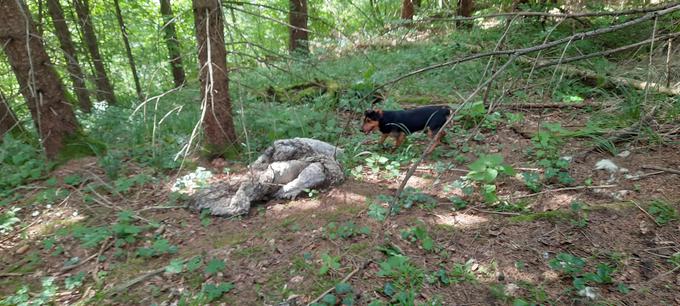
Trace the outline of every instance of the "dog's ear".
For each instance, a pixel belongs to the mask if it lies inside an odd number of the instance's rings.
[[[369,110],[365,111],[365,118],[368,118],[372,120],[379,120],[383,115],[383,111],[379,109],[375,109],[377,110]]]

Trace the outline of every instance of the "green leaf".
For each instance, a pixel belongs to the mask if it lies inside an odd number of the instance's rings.
[[[177,274],[182,272],[183,270],[183,260],[179,259],[173,259],[167,267],[166,265],[165,272],[166,272],[170,274]]]
[[[225,268],[225,262],[222,260],[216,258],[212,258],[207,264],[204,270],[207,274],[211,275],[224,270]]]
[[[498,170],[492,168],[488,168],[485,172],[482,173],[483,180],[488,183],[490,183],[494,181],[498,175]]]
[[[189,260],[186,264],[187,270],[190,272],[192,272],[196,270],[201,266],[202,262],[202,257],[200,256],[196,256]]]
[[[580,277],[575,277],[573,280],[573,285],[576,289],[580,290],[585,288],[586,282],[587,281]]]
[[[530,304],[526,301],[522,299],[515,299],[512,304],[514,306],[529,306]]]
[[[211,284],[204,284],[202,291],[206,296],[209,303],[221,297],[225,293],[229,292],[235,286],[231,283],[220,283],[219,285]]]
[[[391,282],[386,282],[383,289],[383,293],[388,296],[393,296],[396,292],[396,290],[394,286]]]
[[[74,186],[78,184],[82,181],[82,179],[79,175],[75,174],[74,175],[70,175],[65,177],[64,179],[64,183],[68,185]]]
[[[431,251],[432,250],[434,246],[434,242],[432,238],[428,236],[423,239],[422,244],[423,249],[427,251]]]
[[[378,204],[369,204],[368,216],[374,219],[379,221],[383,221],[386,219],[387,215],[387,209]]]
[[[335,295],[331,294],[326,294],[322,299],[321,301],[329,305],[336,305],[337,301],[337,297]]]
[[[65,288],[68,290],[72,290],[81,286],[82,286],[83,280],[85,276],[86,275],[84,271],[82,271],[77,274],[72,276],[67,277],[65,280]]]
[[[353,290],[352,286],[350,284],[343,282],[336,284],[335,289],[336,293],[341,295],[343,294],[352,292]]]

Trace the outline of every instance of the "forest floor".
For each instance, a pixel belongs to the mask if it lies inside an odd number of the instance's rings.
[[[346,104],[330,110],[323,95],[297,106],[283,106],[282,101],[249,103],[239,114],[247,117],[250,108],[256,116],[237,120],[260,125],[248,131],[252,142],[269,143],[275,138],[317,137],[309,130],[326,133],[316,138],[352,140],[342,143],[350,159],[344,166],[349,178],[341,185],[325,190],[315,190],[295,200],[260,203],[240,218],[214,218],[189,211],[171,190],[174,181],[200,164],[215,173],[211,180],[225,179],[244,170],[245,161],[217,167],[195,158],[187,161],[186,170],[158,170],[126,156],[119,164],[95,157],[73,160],[56,168],[47,176],[15,188],[15,199],[0,206],[0,250],[0,299],[12,304],[43,299],[60,304],[153,305],[304,305],[320,298],[321,305],[383,305],[387,304],[456,305],[535,305],[539,304],[680,305],[680,226],[678,214],[680,207],[680,145],[677,126],[679,99],[626,89],[594,87],[578,78],[539,71],[529,80],[514,66],[506,79],[497,81],[490,97],[498,93],[501,99],[494,111],[467,109],[448,131],[447,144],[439,147],[418,167],[394,215],[387,215],[388,203],[413,160],[418,157],[428,139],[422,134],[413,135],[393,154],[375,145],[378,135],[360,136],[361,113],[340,111]],[[345,72],[348,83],[368,74],[365,58],[371,58],[378,84],[414,69],[474,51],[445,36],[442,42],[415,42],[403,47],[390,47],[350,59],[340,58],[324,69],[332,81]],[[474,88],[485,70],[484,63],[471,63],[410,78],[395,86],[386,107],[449,101]],[[179,104],[161,103],[168,110],[165,128],[185,137],[193,127],[195,117],[176,111],[199,96],[195,87],[180,91]],[[139,139],[149,146],[148,138],[130,136],[127,113],[114,118],[95,135],[119,132],[110,139]],[[634,77],[647,76],[646,54],[621,58],[639,65],[634,69],[592,61],[618,75],[629,71]],[[144,151],[137,147],[124,149],[142,154],[165,149],[163,141],[178,141],[154,122],[155,148]],[[477,158],[486,159],[492,179],[472,181],[465,178]],[[468,40],[483,39],[483,49],[491,50],[504,30],[500,28],[484,37],[471,33]],[[574,97],[597,106],[529,107],[527,101],[569,104]],[[642,114],[652,102],[660,104],[664,115],[647,122]],[[536,86],[509,94],[505,87],[524,80]],[[616,133],[640,121],[645,127],[624,138]],[[637,117],[623,116],[638,102]],[[117,180],[109,176],[118,167],[125,169]],[[352,121],[345,132],[340,125],[347,119]],[[524,47],[528,36],[515,35]],[[502,155],[501,163],[484,154]],[[597,164],[610,166],[610,170],[596,170]],[[171,157],[180,148],[168,145]],[[502,172],[508,164],[516,174]],[[185,124],[184,128],[167,128],[172,124]],[[296,119],[313,115],[308,123]],[[562,50],[548,54],[558,59]],[[518,31],[539,32],[519,26]]]
[[[664,172],[636,180],[626,179],[625,174],[650,173],[643,165],[676,169],[680,168],[680,149],[677,145],[648,147],[631,145],[625,158],[603,153],[591,153],[571,165],[570,172],[577,181],[592,179],[592,186],[603,185],[608,187],[573,190],[549,190],[532,195],[517,178],[507,177],[498,183],[498,196],[523,200],[520,211],[491,211],[482,204],[473,203],[456,211],[448,199],[461,189],[445,188],[466,173],[463,169],[435,172],[436,163],[457,161],[443,157],[425,162],[410,180],[409,185],[436,199],[436,203],[413,206],[382,222],[368,216],[369,205],[376,194],[392,194],[403,176],[388,179],[372,172],[314,196],[287,202],[264,203],[253,208],[250,215],[237,219],[203,218],[183,208],[152,209],[166,202],[169,185],[151,184],[124,196],[107,195],[98,200],[87,199],[75,191],[64,202],[41,210],[33,223],[23,228],[22,237],[37,237],[86,215],[89,224],[115,223],[117,210],[133,210],[142,218],[159,222],[161,226],[144,234],[162,236],[178,248],[177,253],[150,258],[130,258],[121,262],[106,260],[120,256],[108,240],[98,248],[84,249],[74,237],[59,237],[59,253],[35,239],[3,239],[1,294],[11,294],[19,284],[39,281],[43,276],[56,275],[59,280],[82,272],[99,275],[101,283],[87,282],[80,288],[58,293],[58,303],[69,304],[94,298],[98,303],[147,305],[176,300],[184,290],[190,290],[204,282],[228,282],[234,286],[221,300],[228,305],[276,304],[292,297],[298,304],[307,303],[342,280],[351,286],[351,293],[335,293],[340,298],[351,295],[358,306],[375,299],[387,299],[390,292],[412,287],[415,300],[419,303],[437,300],[446,304],[484,305],[510,303],[519,299],[532,303],[572,304],[577,300],[590,301],[585,295],[592,294],[594,301],[617,304],[671,305],[680,303],[677,288],[680,278],[668,258],[680,250],[680,228],[677,221],[661,226],[643,208],[658,200],[680,209],[680,175]],[[522,151],[532,141],[508,126],[498,126],[496,132],[483,133],[484,141],[470,141],[469,159],[481,146],[487,152],[500,152],[508,163],[517,168],[529,163]],[[84,184],[72,186],[62,180],[75,174],[94,180],[106,180],[104,172],[92,158],[72,161],[56,170],[57,185],[75,190]],[[188,258],[201,255],[204,263],[213,258],[223,259],[226,265],[216,273],[200,272],[162,273],[172,258]],[[575,125],[573,112],[558,111],[548,113],[527,111],[522,126],[529,129],[539,120]],[[386,278],[384,264],[387,256],[378,249],[382,246],[396,249],[409,258],[409,264],[398,271],[405,275]],[[550,260],[562,253],[585,259],[584,266],[575,274],[561,273],[548,265]],[[607,274],[612,280],[593,283],[589,292],[576,292],[573,278],[584,277],[588,272]],[[620,167],[628,169],[628,173],[594,170],[595,162],[607,158]],[[149,271],[155,272],[128,287],[111,289]],[[582,152],[585,144],[576,140],[564,146],[572,153]],[[65,259],[81,258],[76,267],[64,271]],[[409,237],[403,233],[416,228],[425,230],[422,237]],[[612,268],[611,272],[600,271],[597,265],[603,263]],[[318,270],[327,263],[330,271],[322,275]],[[444,146],[437,149],[441,155],[452,148]],[[430,236],[434,245],[420,244]],[[35,185],[33,189],[47,188],[44,183]],[[576,202],[584,204],[577,210],[571,205]],[[396,288],[386,290],[390,281]],[[214,177],[224,180],[228,175]]]

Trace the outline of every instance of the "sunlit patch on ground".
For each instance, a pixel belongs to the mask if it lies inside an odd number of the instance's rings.
[[[449,215],[442,215],[438,214],[434,217],[432,221],[437,224],[451,226],[457,228],[469,228],[488,222],[488,218],[480,216],[462,213],[453,213]]]
[[[545,211],[563,209],[568,209],[572,203],[578,199],[578,194],[572,193],[571,194],[565,193],[561,193],[559,194],[555,194],[545,198],[537,204],[537,209],[541,211]]]

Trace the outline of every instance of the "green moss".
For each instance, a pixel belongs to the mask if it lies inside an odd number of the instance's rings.
[[[235,233],[228,233],[230,234],[220,233],[207,239],[212,242],[213,248],[223,248],[227,246],[235,246],[240,244],[248,240],[247,234],[243,232],[239,232]]]
[[[240,148],[236,145],[214,146],[205,142],[200,152],[200,155],[205,158],[211,159],[217,157],[222,157],[228,160],[235,160],[241,158],[241,152]]]
[[[262,246],[256,245],[255,246],[243,248],[235,251],[231,254],[235,259],[244,258],[252,258],[250,259],[258,258],[263,256],[268,255],[268,253]]]
[[[524,222],[531,222],[539,220],[554,221],[566,220],[572,217],[572,215],[570,212],[555,210],[557,211],[551,211],[539,212],[525,215],[517,216],[509,218],[510,221],[519,223]]]
[[[402,96],[397,98],[398,101],[402,104],[409,104],[424,105],[428,105],[433,103],[433,101],[430,97],[420,96]]]
[[[358,255],[362,255],[368,252],[367,251],[367,250],[371,250],[371,244],[368,242],[360,242],[358,243],[354,243],[348,248],[348,252],[352,254]]]

